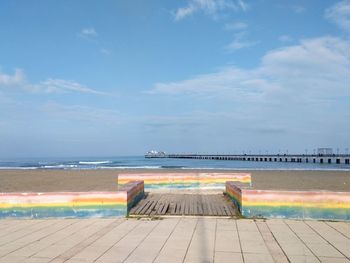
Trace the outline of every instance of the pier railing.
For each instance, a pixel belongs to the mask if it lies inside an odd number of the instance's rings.
[[[304,163],[310,163],[333,164],[350,164],[350,154],[240,154],[177,154],[164,154],[160,155],[154,154],[146,154],[144,158],[168,158],[191,159],[195,159],[218,160],[227,160],[265,162],[281,162]]]

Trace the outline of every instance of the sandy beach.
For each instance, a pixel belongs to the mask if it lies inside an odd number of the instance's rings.
[[[221,172],[223,171],[205,170],[168,170],[164,169],[160,170],[139,170],[64,170],[39,170],[4,170],[0,171],[0,192],[43,192],[66,191],[113,191],[117,190],[117,181],[118,173],[148,173],[183,172]],[[258,189],[293,190],[311,190],[350,191],[350,172],[346,171],[292,171],[230,171],[233,172],[249,172],[252,176],[253,187]]]

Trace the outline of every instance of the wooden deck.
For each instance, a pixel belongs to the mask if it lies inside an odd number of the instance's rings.
[[[146,197],[139,202],[136,206],[131,209],[130,216],[218,216],[233,217],[237,215],[236,209],[232,203],[227,197],[222,194],[163,194],[149,193]]]

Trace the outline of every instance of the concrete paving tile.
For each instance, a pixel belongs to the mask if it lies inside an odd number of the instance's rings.
[[[297,234],[305,234],[303,235],[311,234],[315,234],[315,233],[312,228],[311,228],[303,221],[291,221],[285,220],[286,224]]]
[[[97,260],[97,262],[121,262],[125,260],[133,251],[149,234],[161,221],[143,221],[135,228],[124,237]]]
[[[51,259],[47,258],[40,258],[31,257],[27,258],[20,262],[23,263],[46,263],[51,261]]]
[[[62,221],[47,229],[45,229],[30,236],[26,238],[26,240],[28,244],[17,250],[16,249],[16,254],[22,256],[30,256],[49,246],[51,244],[46,242],[45,238],[51,235],[56,233],[58,231],[63,229],[72,224],[72,222],[68,221]]]
[[[24,229],[27,229],[32,226],[36,224],[39,224],[45,221],[41,220],[37,220],[39,221],[33,220],[15,220],[15,223],[11,224],[5,228],[1,230],[2,236],[1,234],[0,240],[0,244],[2,244],[2,239],[8,235],[11,235],[18,231],[20,231]]]
[[[154,262],[162,263],[160,262],[168,262],[169,259],[172,262],[182,262],[184,258],[191,240],[193,234],[198,221],[197,219],[182,218],[159,253]]]
[[[214,257],[215,236],[216,232],[216,220],[209,220],[203,221],[199,220],[197,225],[187,252],[185,258],[184,262],[212,262]]]
[[[270,254],[260,254],[248,253],[244,253],[243,255],[245,263],[274,263],[274,261]]]
[[[233,263],[231,262],[239,263],[243,263],[243,258],[241,253],[225,252],[221,252],[217,251],[219,252],[215,252],[214,261],[214,263]]]
[[[239,241],[237,233],[234,231],[218,231],[216,232],[215,251],[228,252],[241,252],[240,242]]]
[[[314,254],[319,257],[340,257],[338,258],[344,257],[341,253],[336,250],[335,248],[328,244],[323,244],[309,243],[311,244],[307,244],[307,245]]]
[[[288,257],[293,256],[313,256],[313,255],[309,248],[307,247],[302,243],[279,243],[279,244],[284,252],[286,253]]]
[[[110,244],[112,245],[106,246],[108,245],[102,246],[95,246],[93,245],[89,246],[81,251],[71,258],[72,260],[83,261],[93,261],[105,253],[114,243]]]
[[[340,233],[350,239],[350,225],[344,222],[326,222],[326,224],[332,227],[338,231]]]
[[[290,256],[288,257],[291,263],[319,263],[320,261],[314,256],[301,256],[293,255],[295,256]]]
[[[130,255],[124,262],[140,262],[140,259],[142,259],[142,262],[153,262],[156,257],[161,249],[180,220],[181,219],[171,219],[164,221],[166,220],[161,221],[143,241]]]
[[[12,263],[23,262],[26,258],[27,257],[23,257],[15,255],[7,255],[7,256],[0,258],[0,263]]]
[[[5,247],[7,248],[0,247],[0,257],[2,257],[18,249],[18,245],[14,244],[10,247]]]
[[[319,257],[319,259],[320,259],[322,263],[348,263],[350,262],[349,260],[345,258],[341,258],[327,257]]]
[[[43,229],[46,229],[52,226],[59,221],[57,220],[50,220],[46,221],[42,221],[39,223],[31,225],[26,228],[22,229],[4,237],[1,241],[0,246],[3,246],[9,244],[12,242],[20,243],[19,242],[18,240],[24,239],[29,236],[33,235],[36,231],[39,231]],[[22,243],[25,242],[26,241],[22,241]]]
[[[83,260],[85,261],[79,260],[70,259],[66,261],[63,262],[66,263],[93,263],[93,261]]]
[[[323,238],[342,253],[346,256],[350,258],[350,239],[349,239],[327,224],[323,222],[312,222],[310,221],[306,223],[308,224]]]
[[[239,237],[241,241],[253,241],[262,242],[264,241],[262,236],[260,232],[250,231],[239,231]]]
[[[172,248],[174,249],[166,248],[168,249],[163,249],[161,253],[157,256],[154,262],[156,263],[160,263],[169,262],[174,263],[183,262],[186,252],[186,249],[180,249]]]
[[[257,224],[258,228],[262,235],[263,240],[270,254],[274,260],[275,262],[284,263],[289,263],[288,259],[279,245],[273,235],[270,231],[268,225],[264,222],[258,222]]]
[[[301,240],[307,244],[313,243],[320,244],[325,244],[329,243],[320,236],[317,234],[313,233],[311,234],[298,234],[298,236]]]
[[[71,248],[74,245],[65,245],[67,246],[59,245],[52,245],[54,246],[50,246],[50,247],[40,251],[34,255],[34,257],[38,257],[51,258],[52,259],[58,256]]]
[[[269,252],[264,242],[248,241],[242,241],[241,239],[241,245],[243,253],[263,254],[269,254]]]
[[[247,220],[245,219],[243,220],[237,220],[237,228],[239,232],[242,231],[259,232],[259,231],[256,225],[255,221],[251,220]]]
[[[237,233],[236,221],[231,219],[219,219],[217,225],[217,231],[236,231]]]
[[[137,226],[141,222],[136,220],[125,220],[120,224],[108,233],[80,252],[75,255],[72,259],[77,260],[82,260],[86,261],[95,260],[103,254],[120,240]]]
[[[278,219],[268,219],[264,221],[266,222],[266,223],[270,225],[284,225],[286,224],[282,221],[284,220]]]

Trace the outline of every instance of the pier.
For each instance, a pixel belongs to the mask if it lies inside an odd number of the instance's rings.
[[[280,162],[303,163],[308,163],[331,164],[350,164],[350,154],[168,154],[162,153],[161,155],[149,153],[145,154],[145,158],[168,158],[191,159],[221,160],[234,161],[242,161],[265,162]]]

